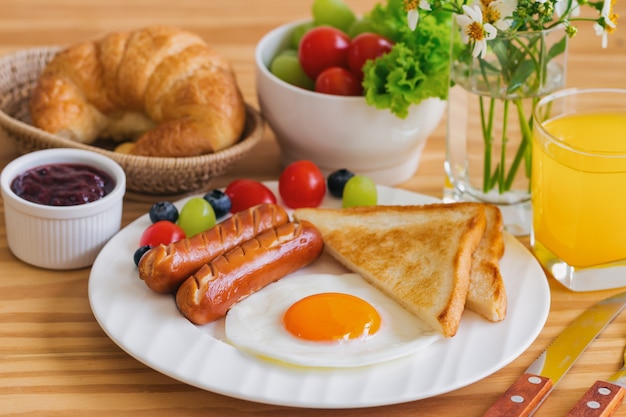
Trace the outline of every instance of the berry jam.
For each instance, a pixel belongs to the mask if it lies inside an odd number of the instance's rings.
[[[115,185],[114,180],[107,174],[91,166],[78,164],[51,164],[33,168],[17,176],[11,183],[11,188],[14,193],[24,199],[38,204],[54,206],[68,206],[84,204],[98,200],[111,192]]]

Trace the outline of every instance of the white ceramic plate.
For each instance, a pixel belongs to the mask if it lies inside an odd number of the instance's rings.
[[[185,383],[220,394],[262,403],[309,408],[355,408],[401,403],[435,396],[469,385],[501,369],[525,351],[541,331],[549,313],[550,295],[546,276],[536,260],[525,247],[509,234],[505,235],[506,252],[500,263],[508,294],[508,311],[506,319],[499,323],[490,323],[469,311],[465,312],[457,336],[440,340],[413,355],[376,365],[356,368],[321,369],[288,367],[262,360],[238,350],[225,342],[223,320],[204,326],[194,326],[177,311],[173,296],[155,294],[139,278],[132,258],[141,234],[150,223],[147,213],[116,234],[103,249],[93,265],[89,281],[89,298],[94,315],[108,336],[125,351],[151,368]],[[423,204],[439,201],[433,198],[394,188],[379,187],[379,201],[384,204]],[[326,255],[299,273],[346,273],[344,269]],[[323,206],[339,206],[339,200],[327,197]],[[275,192],[278,188],[274,182],[268,184]]]

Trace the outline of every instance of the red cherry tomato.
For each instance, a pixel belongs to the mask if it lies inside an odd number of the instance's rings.
[[[393,46],[393,42],[390,40],[377,34],[369,32],[364,32],[353,38],[348,49],[348,61],[351,72],[361,81],[363,78],[363,73],[362,69],[367,60],[373,60],[389,52]]]
[[[276,204],[276,197],[270,189],[260,182],[248,179],[239,179],[231,182],[223,192],[231,199],[231,207],[230,212],[235,213],[259,204],[265,203]]]
[[[152,224],[147,228],[145,230],[141,236],[139,246],[145,246],[147,245],[153,247],[163,244],[168,244],[177,241],[186,237],[185,233],[180,226],[167,220],[161,220]]]
[[[346,69],[338,67],[334,67],[324,70],[318,77],[315,84],[315,91],[321,93],[346,96],[359,96],[363,94],[361,83],[355,75]]]
[[[350,39],[347,34],[338,29],[327,26],[320,26],[312,29],[305,34],[302,38],[299,45],[298,56],[303,70],[311,79],[315,80],[320,73],[325,69],[330,67],[337,66],[348,68],[348,62],[347,53],[350,43]]]
[[[324,176],[316,164],[307,160],[302,160],[291,163],[284,169],[279,178],[279,193],[285,204],[290,208],[311,207],[316,207],[320,205],[326,193],[326,185]]]

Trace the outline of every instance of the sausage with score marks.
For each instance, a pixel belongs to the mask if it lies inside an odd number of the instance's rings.
[[[204,265],[240,244],[269,229],[288,222],[290,218],[282,206],[274,204],[261,204],[235,214],[210,229],[189,238],[182,239],[167,245],[159,245],[146,252],[142,257],[138,265],[139,276],[149,288],[159,293],[174,293],[184,280],[196,272]]]
[[[321,235],[313,225],[307,222],[296,223],[290,222],[264,232],[212,261],[186,280],[179,288],[176,294],[176,303],[182,314],[194,324],[205,324],[225,316],[227,312],[235,303],[286,275],[311,263],[321,255],[324,246]]]

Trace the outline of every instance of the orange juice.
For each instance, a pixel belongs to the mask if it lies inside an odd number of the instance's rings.
[[[598,113],[577,113],[563,116],[543,122],[543,127],[553,138],[535,127],[533,142],[532,187],[533,225],[533,239],[561,260],[574,267],[584,267],[596,266],[626,259],[626,110]]]

